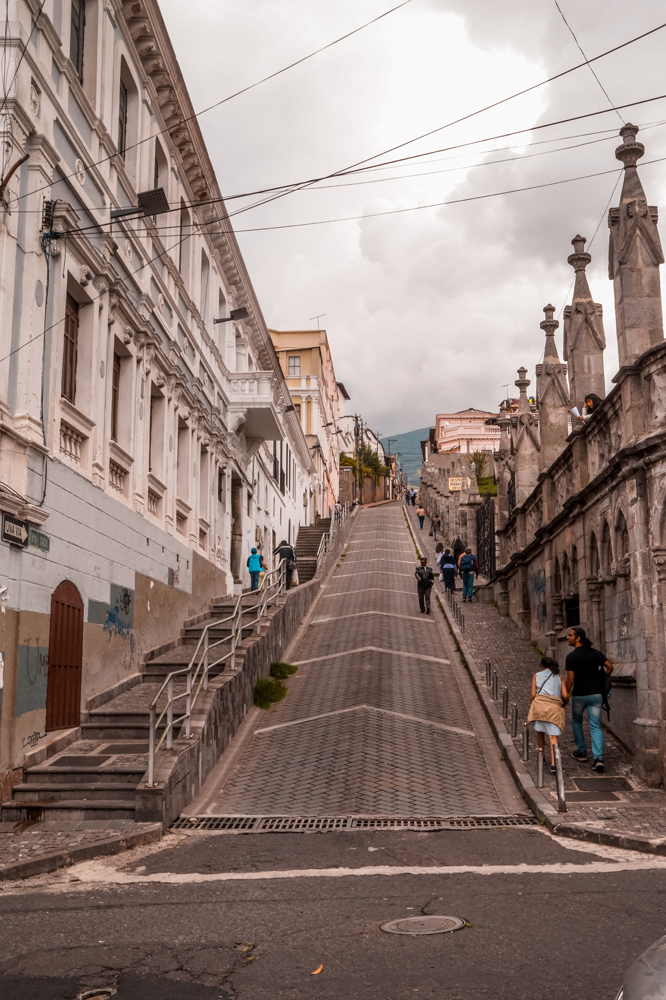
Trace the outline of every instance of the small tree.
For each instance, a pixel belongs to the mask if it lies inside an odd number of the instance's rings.
[[[483,478],[486,472],[488,457],[488,453],[480,450],[475,450],[472,454],[471,459],[471,463],[474,467],[476,472],[477,480]]]

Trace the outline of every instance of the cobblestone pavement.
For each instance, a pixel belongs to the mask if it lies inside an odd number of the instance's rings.
[[[239,759],[206,812],[213,815],[392,816],[496,816],[525,811],[507,768],[500,761],[496,743],[469,680],[457,662],[451,663],[452,641],[434,617],[419,614],[414,573],[416,558],[402,510],[397,506],[360,510],[347,548],[326,583],[291,658],[300,669],[288,682],[288,697],[263,715]]]
[[[608,731],[604,731],[604,758],[606,767],[604,776],[597,776],[592,770],[588,722],[583,724],[591,763],[577,762],[571,756],[575,746],[571,725],[571,709],[569,705],[566,710],[566,729],[560,740],[567,804],[566,823],[620,836],[636,835],[649,839],[666,839],[666,792],[662,789],[649,789],[634,771],[630,752]],[[514,745],[522,750],[522,725],[528,713],[532,677],[538,667],[540,656],[529,642],[521,639],[516,625],[510,618],[501,616],[493,605],[476,601],[464,605],[465,627],[464,639],[479,668],[485,668],[485,659],[489,658],[498,675],[500,697],[505,684],[509,689],[509,701],[518,705],[519,733]],[[421,531],[415,514],[410,507],[409,514],[411,526],[418,545],[434,566],[435,544],[426,527]],[[543,792],[555,805],[557,801],[555,778],[546,766]],[[535,781],[537,769],[536,738],[531,732],[531,751],[528,769]],[[457,580],[456,601],[461,599],[461,583]],[[435,584],[442,592],[443,585]]]

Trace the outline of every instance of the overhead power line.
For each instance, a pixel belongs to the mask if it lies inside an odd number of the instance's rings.
[[[329,179],[357,167],[435,134],[441,131],[468,120],[526,94],[534,91],[579,69],[620,50],[661,30],[666,26],[666,21],[660,25],[612,48],[588,60],[523,89],[515,93],[451,121],[444,125],[389,148],[380,153],[356,162],[322,179]],[[235,214],[246,211],[258,206],[286,196],[312,182],[307,182],[289,191],[277,194],[246,207]]]
[[[261,85],[271,80],[358,33],[412,2],[412,0],[404,0],[400,4],[388,10],[340,37],[324,45],[303,57],[210,105],[195,113],[182,119],[179,124],[183,125],[200,117],[208,112]],[[145,137],[130,145],[126,146],[125,152],[136,148],[146,142],[151,142],[155,137],[170,132],[168,127]],[[89,166],[99,166],[113,159],[118,153],[114,153],[95,162]],[[31,194],[47,189],[49,185],[34,189]],[[76,176],[76,171],[71,174],[63,176],[63,180],[72,178]],[[42,0],[41,11],[46,0]]]
[[[617,114],[624,125],[624,120],[617,109],[614,103],[611,99],[594,68],[590,64],[583,49],[582,48],[574,31],[564,14],[559,4],[558,0],[554,0],[555,5],[563,21],[573,38],[576,45],[586,61],[587,65],[600,88],[606,97],[611,107]]]

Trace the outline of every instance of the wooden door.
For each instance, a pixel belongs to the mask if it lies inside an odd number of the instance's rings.
[[[72,582],[65,580],[59,585],[52,595],[49,642],[46,715],[46,731],[51,731],[77,727],[80,723],[80,707],[82,672],[83,622],[83,603],[78,590]]]

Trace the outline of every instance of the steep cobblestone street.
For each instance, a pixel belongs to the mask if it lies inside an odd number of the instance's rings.
[[[255,728],[234,768],[220,779],[214,775],[187,813],[200,814],[202,799],[208,815],[371,816],[409,817],[500,816],[525,811],[471,684],[456,655],[437,607],[430,616],[419,614],[415,579],[415,549],[399,505],[361,510],[344,554],[327,582],[290,659],[300,668],[290,680],[286,699],[247,724]]]

